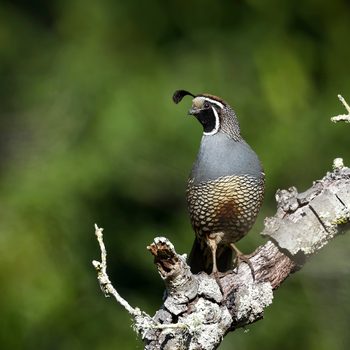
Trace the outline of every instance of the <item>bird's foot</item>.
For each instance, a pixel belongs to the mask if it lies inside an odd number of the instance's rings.
[[[233,244],[230,244],[231,248],[234,250],[236,255],[234,260],[234,264],[237,268],[237,272],[242,261],[246,263],[249,267],[251,271],[253,279],[254,281],[255,279],[255,271],[251,262],[248,256],[244,254]]]
[[[239,266],[242,261],[246,263],[249,267],[251,271],[252,275],[254,281],[255,279],[255,271],[251,262],[247,256],[243,254],[239,255],[236,255],[236,257],[234,263],[238,271]]]

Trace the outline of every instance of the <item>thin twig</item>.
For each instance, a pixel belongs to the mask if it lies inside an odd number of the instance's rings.
[[[142,311],[138,308],[134,308],[123,298],[120,295],[114,287],[109,279],[107,272],[107,253],[103,239],[103,228],[99,228],[95,223],[95,234],[97,238],[99,245],[101,253],[101,262],[94,260],[93,259],[92,263],[96,270],[97,274],[98,281],[102,290],[106,297],[112,295],[119,304],[123,306],[130,315],[134,317],[135,321],[134,327],[137,332],[142,334],[148,329],[157,329],[161,330],[166,329],[188,329],[187,325],[183,323],[169,324],[161,324],[155,321],[146,313]]]
[[[100,247],[101,253],[101,262],[94,260],[92,263],[96,270],[98,275],[97,277],[101,288],[107,298],[110,294],[115,298],[117,302],[123,306],[131,315],[135,317],[141,315],[141,311],[137,308],[133,308],[125,299],[121,297],[110,281],[108,275],[106,271],[107,267],[107,262],[106,260],[107,254],[104,242],[103,241],[103,228],[99,228],[95,223],[95,234],[97,238]]]
[[[350,107],[345,100],[339,93],[338,96],[338,97],[340,101],[341,101],[348,113],[346,114],[338,115],[331,118],[331,121],[334,122],[344,121],[345,122],[350,123]]]

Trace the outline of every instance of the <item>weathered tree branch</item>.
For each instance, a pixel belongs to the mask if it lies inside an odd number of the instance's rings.
[[[148,248],[152,254],[160,275],[166,284],[167,295],[163,305],[153,318],[137,309],[132,308],[116,291],[109,280],[106,271],[106,254],[102,239],[102,230],[95,226],[101,249],[101,263],[95,261],[94,265],[98,272],[98,279],[102,289],[106,295],[111,294],[134,318],[136,331],[141,335],[147,349],[214,349],[219,345],[226,333],[261,319],[265,308],[272,303],[273,292],[289,275],[302,267],[308,257],[314,254],[338,234],[349,228],[350,216],[350,169],[346,167],[336,167],[333,172],[328,173],[322,180],[316,181],[310,189],[300,194],[294,188],[278,191],[276,195],[278,209],[276,215],[265,220],[265,228],[262,235],[270,239],[251,254],[250,260],[255,272],[255,281],[247,264],[243,263],[236,270],[220,275],[219,281],[204,273],[193,275],[186,263],[185,256],[177,254],[172,244],[166,238],[158,237]]]
[[[332,172],[327,173],[323,179],[314,182],[311,188],[301,194],[293,187],[287,190],[279,190],[276,195],[277,209],[275,216],[265,219],[265,228],[261,234],[268,239],[266,243],[255,250],[248,258],[255,272],[255,280],[247,263],[241,263],[238,269],[215,277],[202,273],[196,275],[192,274],[184,256],[177,254],[171,242],[163,237],[156,238],[148,248],[152,254],[159,273],[166,285],[166,296],[162,306],[152,318],[137,308],[132,308],[117,292],[113,287],[106,272],[106,252],[102,238],[102,229],[95,227],[101,251],[101,262],[93,262],[98,274],[98,280],[102,289],[106,296],[111,295],[130,313],[134,320],[134,328],[141,336],[146,350],[161,349],[216,349],[227,333],[261,319],[265,308],[272,303],[274,290],[291,274],[301,268],[308,258],[325,246],[330,240],[350,227],[350,168],[344,167],[342,159],[338,158],[334,162]]]

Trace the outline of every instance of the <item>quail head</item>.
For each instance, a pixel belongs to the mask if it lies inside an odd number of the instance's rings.
[[[193,96],[192,107],[189,111],[201,124],[203,128],[203,133],[198,154],[188,180],[187,191],[187,203],[192,226],[196,236],[189,258],[189,262],[192,272],[196,273],[202,271],[209,273],[225,272],[232,267],[232,250],[236,255],[237,264],[240,260],[246,261],[243,254],[236,248],[235,243],[243,237],[250,229],[255,221],[262,203],[264,192],[264,173],[260,162],[256,154],[241,136],[239,124],[234,111],[225,101],[218,97],[207,94],[194,95],[184,90],[177,90],[173,96],[174,103],[178,103],[187,95]]]

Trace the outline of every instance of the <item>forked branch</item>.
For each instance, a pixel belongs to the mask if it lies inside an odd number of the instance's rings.
[[[347,114],[338,115],[331,118],[331,121],[336,122],[343,121],[349,123],[350,121],[350,108],[349,106],[343,97],[339,94],[338,97],[340,101],[341,101],[345,108],[347,112]]]

